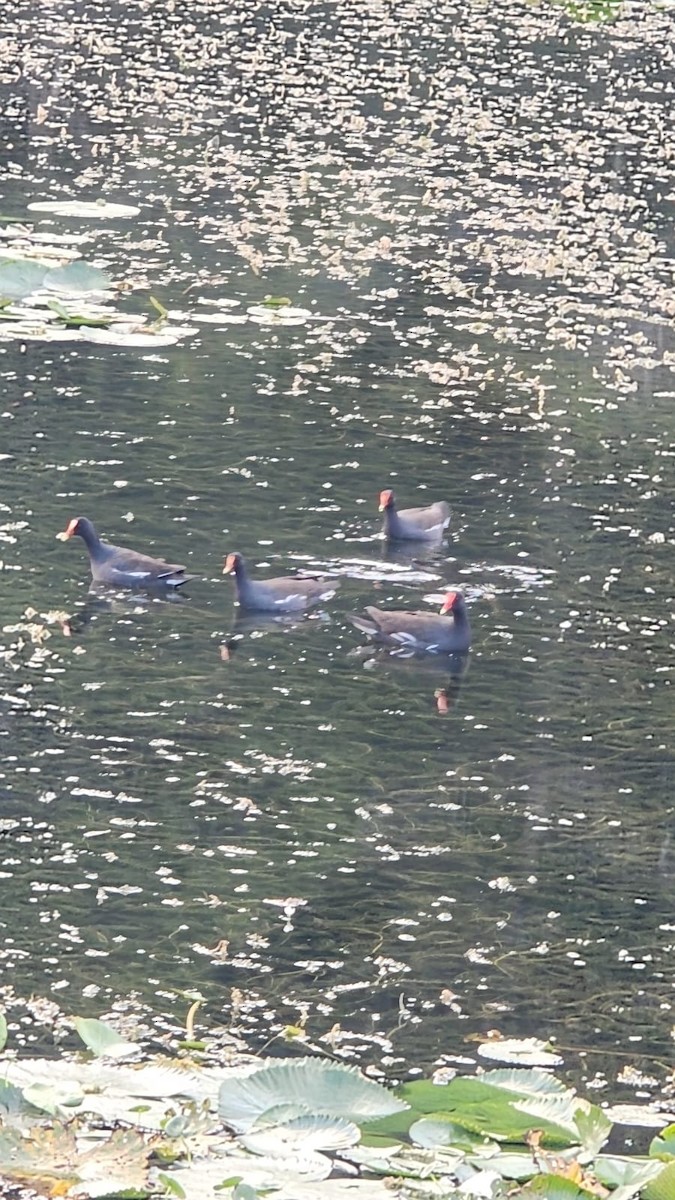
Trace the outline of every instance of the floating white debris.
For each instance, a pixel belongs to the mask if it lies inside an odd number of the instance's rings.
[[[153,332],[151,328],[141,329],[135,324],[128,327],[121,322],[115,324],[114,328],[101,329],[97,328],[86,328],[83,333],[87,340],[98,343],[132,348],[139,347],[160,347],[174,345],[185,337],[193,335],[198,332],[195,328],[186,326],[166,326]]]
[[[655,1106],[625,1103],[611,1106],[603,1110],[606,1116],[612,1121],[617,1124],[661,1129],[670,1123],[675,1122],[675,1113],[666,1111]]]
[[[309,310],[288,305],[283,305],[276,307],[262,304],[248,306],[247,312],[251,320],[259,324],[284,325],[293,325],[302,324],[315,315]]]
[[[219,313],[194,313],[192,318],[200,323],[208,323],[221,326],[241,324],[247,323],[249,319],[248,315],[223,312]]]
[[[104,218],[129,217],[137,215],[140,211],[139,206],[116,204],[101,200],[90,202],[75,200],[68,201],[45,201],[31,202],[28,206],[29,211],[52,213],[57,215],[72,216],[79,216],[87,218]]]
[[[563,1060],[561,1056],[550,1051],[546,1043],[536,1038],[510,1039],[495,1038],[479,1045],[477,1049],[478,1056],[496,1061],[512,1063],[527,1066],[554,1066],[562,1064]]]

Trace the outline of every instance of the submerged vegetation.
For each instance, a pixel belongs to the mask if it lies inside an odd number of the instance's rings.
[[[645,1153],[613,1153],[606,1148],[614,1127],[611,1112],[589,1102],[542,1067],[510,1066],[461,1075],[447,1067],[430,1080],[419,1079],[392,1089],[327,1056],[258,1060],[239,1054],[239,1065],[224,1065],[221,1055],[194,1039],[194,1004],[187,1023],[189,1038],[171,1055],[141,1056],[141,1049],[103,1021],[75,1017],[72,1024],[90,1053],[58,1061],[5,1056],[0,1065],[0,1177],[42,1195],[75,1198],[176,1196],[181,1200],[253,1200],[268,1195],[279,1200],[324,1200],[350,1195],[356,1200],[384,1200],[393,1193],[403,1200],[446,1200],[473,1196],[491,1200],[588,1200],[592,1198],[670,1200],[675,1193],[675,1123],[663,1113],[636,1109],[623,1123],[658,1125]],[[504,1057],[554,1058],[545,1046],[532,1040],[518,1047],[512,1044]],[[0,1045],[5,1046],[8,1022],[0,1016]]]

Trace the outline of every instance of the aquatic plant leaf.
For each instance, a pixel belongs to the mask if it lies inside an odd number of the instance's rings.
[[[669,1113],[656,1104],[619,1103],[608,1107],[603,1110],[608,1118],[616,1124],[649,1128],[663,1129],[664,1122],[673,1122],[674,1116],[671,1105]]]
[[[530,1179],[537,1173],[538,1169],[532,1157],[531,1152],[524,1153],[508,1152],[500,1152],[493,1154],[468,1156],[467,1161],[476,1166],[485,1165],[486,1157],[491,1167],[504,1179],[523,1181]]]
[[[35,1108],[52,1115],[56,1115],[62,1107],[76,1107],[81,1104],[84,1097],[82,1092],[67,1081],[58,1081],[54,1084],[44,1083],[36,1083],[25,1088],[23,1094],[26,1101]]]
[[[169,312],[157,298],[150,294],[149,299],[150,305],[158,312],[159,316],[162,320],[166,320],[169,316]]]
[[[327,1179],[332,1172],[332,1160],[321,1152],[302,1147],[292,1148],[289,1144],[285,1149],[282,1144],[268,1143],[266,1149],[256,1149],[254,1145],[248,1146],[249,1137],[241,1140],[252,1153],[259,1155],[261,1163],[269,1170],[278,1170],[290,1177],[317,1180]]]
[[[424,1117],[412,1124],[409,1130],[409,1136],[416,1145],[428,1149],[434,1149],[444,1147],[451,1147],[463,1150],[472,1150],[484,1140],[479,1136],[473,1136],[462,1126],[455,1123],[449,1118],[445,1118],[441,1115],[437,1117]]]
[[[139,330],[135,328],[126,328],[119,322],[112,327],[104,329],[93,328],[87,331],[87,340],[99,343],[129,348],[142,347],[163,347],[177,344],[181,338],[198,332],[191,328],[165,326],[154,333],[151,326],[144,330]]]
[[[643,1200],[672,1200],[675,1195],[675,1162],[671,1162],[662,1168],[661,1173],[649,1182],[642,1193]],[[623,1200],[620,1196],[618,1200]]]
[[[75,260],[62,267],[55,268],[47,272],[44,278],[44,286],[49,289],[70,294],[84,294],[92,292],[107,291],[112,287],[112,281],[106,272],[87,263],[82,260]]]
[[[570,1145],[578,1135],[573,1120],[575,1109],[565,1097],[566,1107],[562,1108],[555,1098],[543,1097],[535,1103],[516,1092],[485,1083],[483,1078],[457,1077],[445,1085],[435,1085],[427,1081],[418,1081],[402,1086],[400,1093],[420,1115],[445,1113],[449,1118],[469,1131],[502,1140],[522,1141],[533,1127],[542,1129],[545,1145]],[[560,1118],[564,1114],[567,1124],[562,1124]],[[555,1119],[548,1117],[549,1108]]]
[[[199,1073],[170,1063],[165,1065],[160,1058],[155,1063],[136,1066],[115,1064],[105,1059],[97,1059],[86,1062],[62,1062],[59,1073],[62,1085],[74,1094],[79,1090],[87,1093],[85,1106],[101,1112],[104,1118],[120,1119],[125,1116],[126,1110],[144,1100],[168,1102],[177,1097],[200,1102],[208,1098],[215,1104],[222,1073],[205,1070]],[[40,1084],[53,1075],[54,1065],[52,1061],[43,1059],[25,1059],[3,1063],[3,1074],[11,1084],[21,1089]]]
[[[275,1191],[287,1183],[289,1191],[284,1190],[284,1196],[296,1196],[296,1191],[315,1180],[324,1180],[331,1169],[331,1161],[324,1156],[316,1155],[316,1161],[255,1156],[242,1151],[238,1153],[223,1153],[216,1161],[200,1158],[191,1162],[189,1168],[163,1168],[169,1177],[178,1179],[185,1192],[186,1200],[203,1200],[207,1197],[223,1196],[223,1200],[231,1200],[231,1193],[224,1188],[241,1186],[245,1183],[260,1192]],[[317,1195],[317,1200],[323,1200],[323,1191]],[[309,1194],[303,1190],[303,1195]]]
[[[260,1192],[245,1182],[239,1182],[235,1187],[233,1193],[233,1200],[257,1200],[260,1196]]]
[[[6,1045],[8,1036],[8,1030],[6,1018],[4,1013],[0,1013],[0,1053],[3,1051]]]
[[[582,1187],[574,1181],[555,1174],[541,1174],[534,1177],[522,1194],[523,1200],[529,1200],[539,1196],[544,1200],[587,1200],[591,1197],[597,1198],[597,1194]]]
[[[536,1038],[513,1039],[503,1038],[501,1039],[491,1039],[479,1045],[477,1051],[479,1056],[502,1062],[517,1063],[528,1066],[550,1067],[562,1064],[563,1060],[561,1056],[552,1052],[548,1048],[547,1043]]]
[[[137,215],[140,211],[139,207],[135,205],[114,204],[101,199],[91,202],[77,200],[61,201],[44,201],[32,202],[27,206],[29,211],[52,213],[57,215],[70,216],[79,216],[89,218],[103,218],[112,219],[118,217],[129,217]]]
[[[656,1160],[651,1160],[641,1157],[631,1157],[616,1155],[599,1155],[593,1163],[593,1173],[602,1184],[613,1189],[626,1189],[626,1198],[639,1193],[640,1189],[652,1180],[657,1179],[663,1169],[663,1163]],[[618,1193],[612,1192],[613,1197]]]
[[[545,1071],[535,1068],[526,1071],[521,1069],[500,1069],[487,1072],[481,1077],[483,1083],[521,1093],[516,1106],[520,1111],[565,1128],[574,1140],[579,1140],[588,1152],[597,1153],[611,1131],[612,1123],[603,1110],[576,1096],[576,1092]]]
[[[576,1099],[577,1106],[574,1118],[574,1123],[578,1131],[580,1143],[586,1153],[595,1156],[608,1139],[613,1127],[613,1122],[602,1109],[585,1101]]]
[[[108,316],[97,316],[91,317],[84,315],[69,312],[59,301],[53,300],[49,300],[48,306],[64,323],[68,327],[72,327],[77,328],[82,327],[107,328],[115,318],[112,315]]]
[[[174,1177],[169,1176],[164,1172],[159,1172],[157,1176],[158,1180],[163,1186],[166,1192],[171,1195],[178,1197],[178,1200],[185,1200],[186,1193],[181,1183]]]
[[[314,1113],[346,1118],[357,1123],[367,1122],[404,1109],[407,1105],[382,1086],[364,1077],[356,1068],[316,1059],[305,1058],[294,1060],[282,1060],[267,1064],[254,1071],[229,1076],[220,1086],[218,1107],[221,1117],[238,1132],[245,1133],[262,1114],[280,1104],[295,1103]]]
[[[526,1070],[498,1068],[488,1071],[481,1075],[481,1082],[517,1093],[522,1098],[528,1097],[535,1098],[542,1096],[557,1096],[575,1099],[575,1092],[561,1081],[546,1071],[535,1068]]]
[[[0,1079],[0,1117],[4,1122],[9,1117],[26,1112],[29,1107],[24,1097],[22,1090],[5,1079]]]
[[[258,324],[289,325],[302,324],[314,315],[310,310],[294,307],[290,305],[278,307],[270,307],[264,304],[249,306],[246,311],[250,319]]]
[[[502,1192],[502,1178],[495,1170],[484,1168],[462,1180],[461,1189],[449,1194],[458,1197],[475,1197],[479,1200],[491,1200]]]
[[[116,1032],[112,1027],[97,1019],[76,1017],[72,1020],[80,1037],[85,1044],[96,1056],[111,1055],[116,1057],[126,1053],[138,1053],[138,1047],[133,1043],[129,1043]]]
[[[292,302],[290,298],[283,296],[279,296],[267,295],[263,302],[263,306],[269,308],[274,309],[286,307],[290,307]]]
[[[650,1156],[659,1158],[665,1161],[675,1158],[675,1123],[669,1125],[657,1136],[652,1141],[650,1145],[649,1152]]]
[[[556,0],[566,11],[571,19],[583,24],[607,22],[615,19],[620,13],[622,6],[622,0]]]
[[[12,300],[20,300],[36,291],[42,286],[44,278],[47,272],[47,267],[42,263],[32,260],[16,259],[0,263],[0,298]]]
[[[282,1113],[280,1120],[270,1124],[268,1114],[264,1114],[241,1139],[242,1144],[253,1153],[277,1155],[284,1157],[316,1151],[344,1149],[359,1142],[360,1132],[358,1126],[342,1117],[316,1115],[308,1111],[301,1115],[284,1119]]]

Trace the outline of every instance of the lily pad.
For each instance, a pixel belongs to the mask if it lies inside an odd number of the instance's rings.
[[[408,1106],[382,1086],[366,1078],[354,1067],[306,1058],[287,1062],[270,1063],[251,1073],[231,1076],[222,1084],[219,1094],[219,1111],[222,1118],[238,1133],[248,1132],[262,1114],[281,1104],[296,1104],[308,1112],[346,1118],[357,1123],[373,1121],[404,1109]]]
[[[593,1165],[593,1172],[606,1187],[626,1189],[633,1188],[636,1195],[651,1180],[658,1179],[663,1169],[663,1163],[642,1158],[632,1158],[615,1155],[602,1155],[597,1158]]]
[[[450,1147],[457,1148],[461,1150],[473,1150],[484,1140],[479,1136],[473,1135],[450,1119],[440,1115],[436,1117],[424,1117],[412,1124],[409,1131],[410,1138],[417,1145],[426,1149],[434,1149]]]
[[[11,1123],[6,1119],[19,1114],[23,1114],[28,1110],[29,1106],[21,1090],[10,1082],[5,1079],[0,1079],[0,1118],[4,1124]]]
[[[150,327],[143,330],[134,325],[126,325],[120,322],[112,328],[103,329],[93,328],[87,330],[87,340],[99,343],[129,348],[146,347],[163,347],[177,344],[182,338],[193,334],[198,331],[190,327],[182,327],[165,325],[154,333]]]
[[[256,1154],[286,1157],[318,1151],[343,1149],[354,1145],[359,1141],[360,1133],[358,1126],[344,1118],[307,1113],[271,1124],[263,1116],[241,1140],[246,1149]]]
[[[649,1152],[650,1156],[656,1157],[665,1160],[675,1160],[675,1124],[672,1123],[662,1130],[661,1134],[653,1139],[650,1145]]]
[[[265,304],[250,305],[246,310],[251,320],[259,324],[284,325],[293,325],[302,324],[315,315],[310,310],[294,307],[289,304],[276,307]]]
[[[44,264],[34,260],[22,259],[14,259],[0,263],[0,295],[3,299],[16,300],[22,299],[39,289],[42,285],[48,268]]]
[[[549,1050],[546,1043],[536,1038],[512,1039],[503,1038],[486,1041],[478,1046],[477,1051],[479,1056],[497,1061],[524,1065],[532,1067],[537,1066],[542,1067],[557,1066],[563,1062],[563,1058]]]
[[[80,1106],[84,1097],[82,1091],[67,1081],[57,1081],[53,1083],[37,1083],[25,1088],[23,1094],[26,1102],[36,1108],[51,1115],[57,1114],[61,1108]]]
[[[117,1058],[139,1052],[139,1048],[135,1043],[131,1043],[122,1038],[113,1028],[100,1020],[75,1017],[74,1022],[75,1027],[83,1042],[97,1057],[104,1056],[111,1056]]]
[[[44,276],[44,286],[51,290],[71,294],[84,294],[92,292],[108,291],[112,286],[112,281],[106,272],[79,259],[64,266],[52,269]]]
[[[52,213],[56,215],[111,219],[119,217],[131,217],[136,215],[141,211],[138,206],[112,203],[102,200],[91,202],[77,200],[61,201],[45,201],[31,202],[28,206],[29,211]]]

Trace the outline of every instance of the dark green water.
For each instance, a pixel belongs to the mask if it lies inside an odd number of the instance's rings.
[[[242,1019],[257,1045],[308,1007],[313,1040],[339,1022],[358,1058],[384,1058],[394,1074],[467,1051],[465,1037],[490,1030],[557,1038],[569,1065],[591,1050],[587,1074],[667,1062],[673,1018],[673,458],[672,219],[675,173],[666,149],[672,80],[655,66],[655,47],[667,45],[674,18],[650,6],[613,26],[575,27],[560,6],[396,5],[163,6],[162,22],[143,6],[52,5],[39,15],[18,5],[8,32],[23,75],[3,64],[5,218],[39,220],[40,231],[91,235],[82,252],[137,287],[128,304],[140,312],[150,291],[198,329],[179,345],[151,352],[84,343],[0,342],[0,550],[3,599],[0,729],[2,817],[16,820],[1,842],[0,964],[18,994],[49,994],[67,1011],[98,1012],[131,990],[160,1010],[183,1011],[174,989],[199,989],[210,1021],[227,1019],[233,986],[252,1001]],[[448,584],[463,588],[476,637],[468,674],[454,689],[444,663],[373,656],[345,616],[367,602],[420,607],[437,602]],[[181,602],[91,607],[84,547],[53,538],[77,514],[89,515],[109,538],[183,562],[201,576]],[[226,662],[220,654],[236,614],[221,560],[238,548],[265,574],[320,567],[342,578],[329,612],[290,626],[244,631]],[[446,497],[454,509],[450,538],[442,552],[384,557],[375,506],[382,486],[394,486],[405,504]],[[311,308],[317,318],[299,327],[199,323],[218,297],[239,300],[238,314],[270,292]],[[27,214],[30,200],[99,197],[141,206],[133,221],[102,222]],[[70,613],[71,638],[54,622],[34,645],[25,611]],[[230,955],[220,966],[202,951],[224,939]],[[439,1000],[444,988],[457,994],[458,1013]]]

